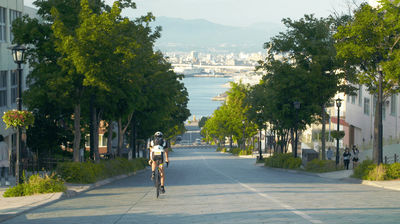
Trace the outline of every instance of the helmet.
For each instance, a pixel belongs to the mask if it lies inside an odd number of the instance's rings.
[[[162,132],[158,131],[153,135],[156,137],[162,137],[163,136]]]

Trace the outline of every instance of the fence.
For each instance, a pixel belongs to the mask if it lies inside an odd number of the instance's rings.
[[[385,156],[384,159],[384,163],[386,164],[390,164],[399,162],[399,155],[395,154],[393,155],[395,156]]]

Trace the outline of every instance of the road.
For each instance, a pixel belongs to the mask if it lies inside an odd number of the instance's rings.
[[[215,148],[208,147],[176,148],[170,158],[171,162],[167,172],[166,193],[158,199],[155,198],[155,191],[150,180],[150,170],[90,191],[73,198],[60,201],[37,209],[4,222],[8,224],[17,223],[38,223],[42,224],[53,223],[93,223],[97,224],[154,223],[244,223],[248,224],[255,223],[398,223],[400,219],[400,192],[356,184],[352,184],[305,174],[293,173],[258,166],[254,165],[254,159],[245,159],[215,152]]]

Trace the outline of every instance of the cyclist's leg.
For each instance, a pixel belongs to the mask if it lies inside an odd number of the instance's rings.
[[[164,186],[165,175],[164,174],[164,168],[162,164],[160,164],[159,171],[160,169],[161,182],[161,186]]]

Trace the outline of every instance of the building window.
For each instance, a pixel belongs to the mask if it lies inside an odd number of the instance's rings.
[[[5,42],[6,40],[6,8],[0,7],[0,42]]]
[[[7,105],[7,71],[0,71],[0,107],[8,106]]]
[[[107,146],[107,137],[106,137],[102,134],[100,134],[99,137],[98,141],[99,139],[99,147],[103,147]]]
[[[397,114],[397,97],[394,93],[391,97],[391,108],[390,113],[392,116],[396,116]]]
[[[11,71],[11,104],[16,103],[17,95],[17,74],[16,70],[12,70],[14,71]]]
[[[87,135],[85,137],[85,145],[86,147],[90,147],[90,137],[91,136]]]
[[[354,96],[353,94],[351,97],[351,103],[354,104],[355,104],[356,98],[355,94]]]
[[[358,100],[359,102],[358,101],[359,106],[362,106],[362,85],[359,85],[358,96]]]
[[[364,98],[364,114],[366,115],[370,115],[370,99],[366,98]]]
[[[13,39],[12,26],[12,22],[17,18],[21,17],[22,13],[18,11],[12,10],[10,8],[10,15],[9,13],[10,21],[9,19],[10,23],[10,41],[11,43]]]

